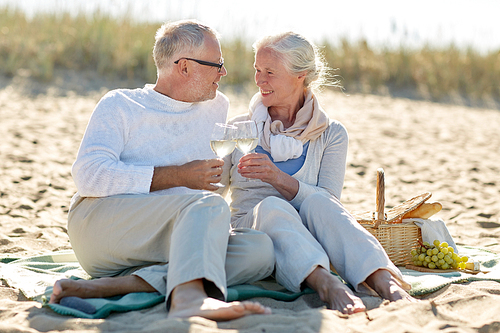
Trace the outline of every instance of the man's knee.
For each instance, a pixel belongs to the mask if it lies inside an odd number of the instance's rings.
[[[188,215],[194,214],[198,216],[200,221],[209,222],[213,225],[221,225],[224,227],[230,223],[230,212],[229,207],[226,201],[220,195],[216,194],[197,194],[194,199],[186,209],[184,213]]]
[[[205,193],[201,194],[197,194],[194,196],[195,200],[194,203],[196,204],[200,204],[206,207],[218,207],[222,209],[222,210],[226,210],[229,211],[229,207],[227,203],[223,197],[217,194],[213,193]]]

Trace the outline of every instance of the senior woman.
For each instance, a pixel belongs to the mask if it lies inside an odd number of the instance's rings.
[[[346,130],[342,124],[329,118],[320,105],[313,91],[317,87],[328,82],[326,66],[315,46],[301,35],[290,32],[263,38],[254,44],[255,58],[255,81],[260,91],[251,99],[249,113],[232,119],[231,123],[252,119],[257,123],[259,130],[259,143],[255,152],[244,156],[236,150],[226,159],[223,181],[230,184],[232,217],[232,227],[248,227],[266,232],[273,240],[276,259],[276,281],[291,291],[297,292],[306,285],[318,291],[320,298],[332,308],[348,314],[366,310],[363,302],[344,284],[335,276],[330,273],[330,262],[340,276],[359,292],[375,292],[382,297],[392,301],[402,299],[415,301],[406,291],[411,287],[404,281],[400,271],[390,260],[378,241],[358,223],[339,201],[344,180],[348,139]]]

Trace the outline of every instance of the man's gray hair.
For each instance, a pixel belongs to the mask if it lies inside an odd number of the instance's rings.
[[[163,24],[157,31],[155,37],[155,43],[153,51],[153,57],[158,71],[166,67],[169,62],[177,61],[172,58],[182,52],[190,53],[198,51],[196,50],[203,45],[205,38],[205,34],[211,35],[215,38],[218,38],[218,33],[213,29],[194,20],[184,20]]]
[[[295,75],[306,72],[304,83],[304,87],[314,90],[326,85],[331,86],[339,86],[339,81],[332,78],[329,74],[330,69],[319,50],[313,43],[301,35],[293,32],[287,32],[264,37],[258,40],[252,45],[255,53],[260,49],[268,49],[274,51],[278,57],[282,60],[286,68],[290,74]]]

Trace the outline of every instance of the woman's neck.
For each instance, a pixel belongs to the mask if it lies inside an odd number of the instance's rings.
[[[271,106],[267,109],[272,121],[278,120],[282,122],[285,128],[289,128],[294,124],[297,112],[303,107],[305,99],[304,93],[301,93],[296,103],[293,103],[289,105],[277,106]]]

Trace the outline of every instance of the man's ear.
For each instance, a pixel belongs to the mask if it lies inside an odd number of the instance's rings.
[[[185,76],[189,75],[191,69],[189,65],[189,62],[185,59],[180,59],[177,65],[177,70],[180,75]]]

